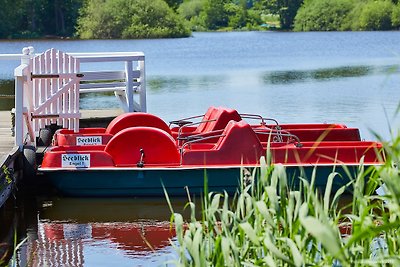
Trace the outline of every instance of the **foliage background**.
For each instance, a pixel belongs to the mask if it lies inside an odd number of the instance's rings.
[[[191,31],[263,30],[268,29],[279,30],[314,31],[398,30],[400,26],[400,4],[398,0],[153,0],[149,1],[143,0],[2,0],[2,6],[0,10],[0,39],[23,38],[144,38],[188,37]]]

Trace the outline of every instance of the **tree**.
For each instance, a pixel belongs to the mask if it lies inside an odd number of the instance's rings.
[[[227,3],[229,4],[225,4],[224,9],[228,16],[228,26],[233,28],[235,29],[239,29],[245,26],[246,26],[246,9],[245,9],[241,6],[237,5],[233,3]]]
[[[392,26],[395,28],[400,28],[400,4],[399,2],[393,10],[392,15],[391,21],[392,19]]]
[[[203,10],[205,3],[206,0],[188,0],[190,1],[186,1],[181,4],[178,9],[178,13],[186,19],[189,20],[194,17],[199,16],[200,14]]]
[[[23,26],[23,20],[21,19],[23,16],[22,9],[23,5],[23,1],[17,0],[2,0],[2,6],[0,9],[0,20],[1,18],[0,27],[0,38],[9,38],[19,29]]]
[[[303,0],[276,0],[278,5],[281,29],[287,30],[293,28],[294,20],[298,10],[303,2]]]
[[[66,36],[72,36],[75,31],[76,22],[78,15],[78,11],[82,4],[83,0],[3,0],[1,9],[0,10],[0,17],[2,20],[0,24],[0,38],[11,38],[20,37],[24,38],[35,37],[40,37],[45,35]]]
[[[261,6],[267,13],[279,15],[280,24],[282,30],[288,30],[293,28],[294,20],[298,10],[302,4],[304,0],[260,0],[256,5],[256,7]]]
[[[177,11],[178,7],[179,9],[180,4],[184,3],[183,2],[183,0],[164,0],[168,5],[170,7],[175,11]]]
[[[207,28],[211,30],[215,30],[219,28],[228,26],[228,16],[225,11],[224,6],[228,1],[226,0],[208,0],[205,4],[204,11],[203,11],[205,15],[205,24]]]

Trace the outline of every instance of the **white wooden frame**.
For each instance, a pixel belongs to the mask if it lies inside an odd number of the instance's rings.
[[[22,149],[25,144],[35,144],[39,129],[56,122],[64,127],[72,128],[76,131],[79,125],[79,94],[85,93],[112,91],[120,101],[122,108],[125,112],[133,112],[137,111],[146,112],[146,91],[145,68],[145,58],[143,52],[117,52],[85,53],[67,53],[66,60],[75,59],[77,63],[66,65],[64,54],[53,49],[46,52],[44,57],[51,57],[54,53],[56,58],[62,56],[65,61],[59,60],[57,63],[35,63],[34,47],[26,47],[22,49],[22,54],[14,54],[0,55],[0,60],[21,60],[21,64],[14,70],[15,82],[15,144]],[[79,64],[95,64],[101,62],[123,62],[125,67],[119,71],[110,71],[106,70],[79,72]],[[53,76],[45,77],[32,76],[38,73],[31,70],[38,64],[40,74],[58,75],[58,77]],[[71,106],[69,101],[65,102],[64,94],[70,94],[74,102]],[[67,73],[63,69],[67,67],[76,66]],[[71,125],[70,120],[76,121]],[[38,123],[31,123],[34,119]],[[134,99],[137,94],[137,100]]]

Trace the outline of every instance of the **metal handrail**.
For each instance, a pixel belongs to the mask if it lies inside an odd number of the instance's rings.
[[[240,113],[242,114],[238,114],[243,118],[252,119],[256,120],[257,119],[261,120],[261,125],[266,125],[265,121],[273,121],[279,128],[279,123],[276,119],[263,117],[260,115],[256,114],[252,114]]]
[[[300,147],[304,146],[302,145],[300,140],[299,137],[286,131],[283,131],[286,133],[282,133],[283,130],[279,130],[276,132],[271,129],[271,131],[270,132],[262,131],[255,131],[256,134],[271,135],[279,135],[281,137],[283,136],[288,137],[288,143],[290,143],[289,138],[291,138],[295,139],[297,143],[296,144],[295,143],[296,147]]]
[[[200,133],[183,137],[179,137],[176,139],[181,140],[188,140],[186,141],[194,140],[198,140],[207,137],[205,135],[221,133],[225,130],[223,129],[219,129],[221,130],[216,130],[208,132]]]
[[[181,148],[180,149],[180,163],[182,164],[183,159],[183,155],[185,147],[194,143],[202,141],[209,139],[224,137],[227,135],[225,134],[222,134],[218,135],[208,136],[201,139],[195,139],[187,142],[183,144]]]
[[[215,119],[211,120],[206,120],[198,122],[189,123],[181,126],[178,131],[178,135],[177,140],[180,140],[182,132],[182,130],[184,127],[188,127],[196,125],[199,125],[203,123],[216,121],[218,119]]]
[[[203,117],[205,116],[203,115],[198,115],[190,117],[189,117],[177,120],[171,121],[169,123],[169,127],[174,124],[179,126],[180,128],[182,125],[186,125],[188,123],[192,123],[191,121],[187,121],[189,120],[198,118]],[[180,125],[181,122],[185,122],[184,124]]]

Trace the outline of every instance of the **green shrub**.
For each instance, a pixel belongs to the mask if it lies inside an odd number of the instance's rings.
[[[353,7],[353,8],[349,13],[344,19],[341,26],[340,30],[350,30],[357,31],[361,30],[360,24],[360,20],[359,20],[361,12],[365,3],[366,2],[360,1],[356,1],[356,2]]]
[[[386,0],[338,0],[334,1],[326,0],[310,0],[305,2],[296,15],[294,29],[297,31],[320,31],[343,30],[389,30],[400,25],[400,11],[399,4],[395,5],[392,1]]]
[[[205,0],[189,0],[191,1],[186,1],[181,4],[178,9],[178,13],[184,18],[187,20],[191,20],[194,17],[198,17],[203,9],[205,2]]]
[[[394,7],[393,2],[386,0],[384,1],[370,1],[364,5],[361,11],[359,19],[360,23],[360,30],[388,30],[392,28],[392,22],[391,24],[392,15],[392,11]]]
[[[133,0],[128,3],[124,0],[89,0],[81,11],[81,15],[78,21],[78,28],[77,32],[80,38],[87,39],[135,38],[154,38],[177,37],[186,37],[190,35],[188,28],[181,17],[179,17],[163,0],[154,0],[150,2],[145,0]]]
[[[393,10],[391,19],[392,21],[392,26],[395,28],[400,29],[400,3],[398,3]]]
[[[338,0],[334,1],[328,0],[320,0],[316,1],[307,1],[299,10],[295,18],[294,31],[331,31],[340,30],[342,27],[342,25],[348,15],[353,8],[354,4],[352,0]]]

